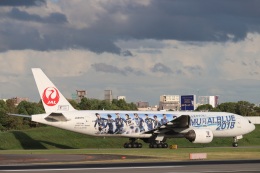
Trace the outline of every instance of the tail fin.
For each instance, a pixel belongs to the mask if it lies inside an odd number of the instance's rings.
[[[47,113],[56,112],[67,111],[71,111],[75,110],[67,100],[60,92],[55,86],[43,72],[40,68],[32,68],[32,73],[33,73],[36,84],[45,109],[46,114]]]

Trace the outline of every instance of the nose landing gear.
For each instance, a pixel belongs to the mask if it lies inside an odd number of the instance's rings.
[[[243,138],[242,134],[241,136],[239,136],[233,137],[233,141],[232,146],[234,147],[238,147],[238,140]]]

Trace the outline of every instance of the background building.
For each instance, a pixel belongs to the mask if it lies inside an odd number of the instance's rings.
[[[15,97],[11,99],[16,107],[20,102],[25,101],[27,101],[28,103],[29,99],[30,98],[27,98]]]
[[[149,106],[149,102],[140,101],[136,103],[138,111],[158,111],[158,106],[157,105],[153,106]]]
[[[126,101],[126,96],[117,96],[117,100],[121,100],[121,99]]]
[[[158,111],[158,107],[156,104],[155,106],[151,106],[144,108],[138,108],[138,111]]]
[[[0,97],[0,100],[3,100],[5,102],[9,99],[1,99]]]
[[[104,90],[104,100],[111,102],[112,102],[113,98],[112,94],[112,90]]]
[[[148,108],[149,106],[149,102],[146,102],[140,101],[136,103],[138,109],[139,108]]]
[[[209,96],[198,96],[198,105],[202,105],[209,104]]]
[[[172,110],[176,111],[179,110],[180,106],[180,96],[178,95],[161,95],[160,97],[159,108],[157,109],[162,110]]]
[[[217,96],[199,96],[198,99],[198,105],[201,105],[208,104],[212,105],[213,108],[217,107],[218,103],[219,105],[219,99],[218,101],[219,97]]]
[[[78,103],[80,102],[82,98],[86,97],[87,93],[86,90],[76,90],[76,95],[72,95],[72,99],[76,100]]]

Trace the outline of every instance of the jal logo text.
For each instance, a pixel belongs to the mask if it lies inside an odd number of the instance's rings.
[[[42,99],[45,104],[49,106],[54,106],[58,103],[60,98],[59,93],[57,89],[53,87],[49,87],[45,89],[42,96]]]

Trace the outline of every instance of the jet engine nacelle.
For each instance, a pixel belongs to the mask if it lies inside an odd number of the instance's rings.
[[[185,134],[185,138],[189,140],[190,142],[195,143],[210,143],[213,139],[213,134],[211,130],[207,129],[194,129],[189,131]]]

